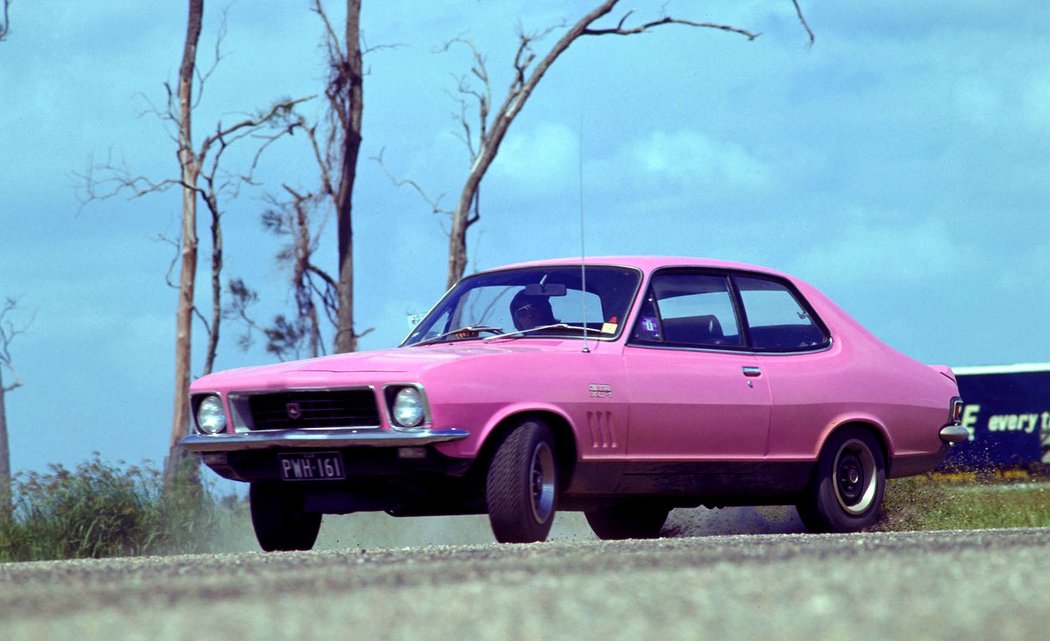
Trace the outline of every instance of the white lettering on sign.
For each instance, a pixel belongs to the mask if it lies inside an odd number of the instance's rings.
[[[1050,430],[1050,411],[1040,413],[1029,413],[994,415],[988,418],[988,432],[1022,432],[1028,435],[1039,430]]]
[[[967,404],[964,408],[961,424],[969,433],[968,441],[974,441],[975,427],[980,409],[980,405],[974,404],[973,405]]]

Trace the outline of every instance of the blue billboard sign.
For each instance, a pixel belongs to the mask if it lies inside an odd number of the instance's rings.
[[[955,445],[944,464],[945,468],[998,467],[1026,466],[1035,463],[1050,463],[1050,363],[1005,366],[953,368],[965,406],[961,424],[971,432],[969,439]]]

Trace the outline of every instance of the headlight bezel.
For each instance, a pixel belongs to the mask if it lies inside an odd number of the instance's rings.
[[[398,384],[391,384],[384,386],[384,392],[387,414],[390,425],[394,430],[414,431],[423,430],[429,428],[431,420],[430,410],[425,391],[421,385],[402,383]],[[406,406],[412,408],[413,412],[407,415],[402,413]]]
[[[226,432],[229,421],[224,402],[221,396],[215,393],[196,395],[193,400],[193,418],[197,434],[212,436]],[[207,416],[202,414],[207,410]]]

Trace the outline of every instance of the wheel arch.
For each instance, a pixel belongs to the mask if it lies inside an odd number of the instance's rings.
[[[853,428],[864,430],[873,436],[878,443],[882,454],[886,471],[888,478],[891,465],[892,446],[887,430],[879,422],[869,418],[852,418],[836,424],[826,431],[821,440],[817,455],[818,459],[829,441],[834,435],[846,429]]]
[[[499,418],[491,428],[487,431],[476,458],[476,468],[483,473],[488,469],[497,448],[518,425],[530,419],[538,419],[545,423],[549,428],[553,437],[556,463],[561,488],[568,487],[575,470],[578,450],[574,431],[568,418],[559,412],[550,409],[538,408],[523,408],[509,413]]]

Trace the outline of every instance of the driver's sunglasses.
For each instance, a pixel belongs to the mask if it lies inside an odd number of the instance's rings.
[[[533,304],[529,303],[522,306],[518,308],[514,311],[514,316],[519,316],[523,314],[527,314],[532,315],[534,308]]]

